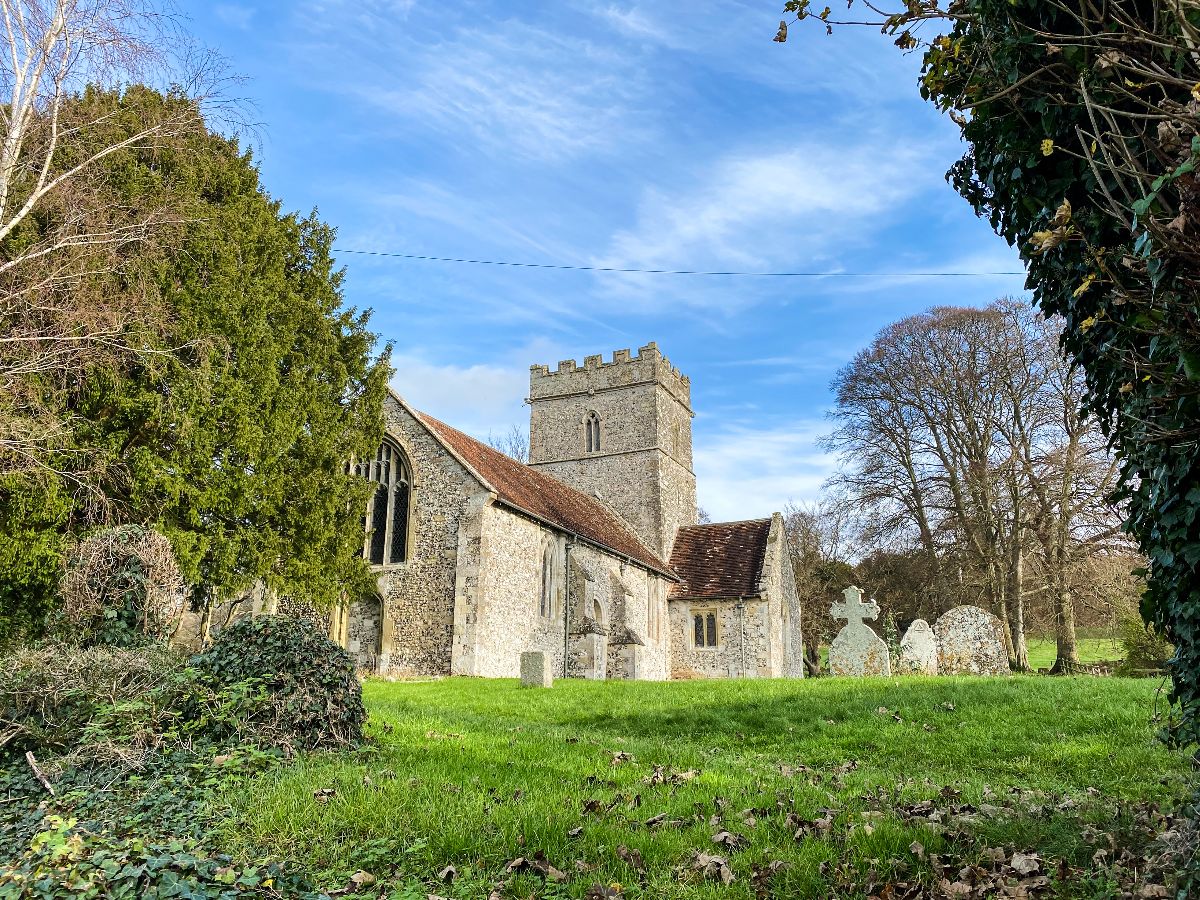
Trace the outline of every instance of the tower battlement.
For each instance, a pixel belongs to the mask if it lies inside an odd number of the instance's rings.
[[[627,349],[617,349],[607,361],[603,355],[588,355],[581,366],[574,360],[563,360],[553,372],[547,365],[531,365],[529,463],[586,494],[602,497],[662,559],[668,559],[678,528],[696,521],[695,478],[692,468],[690,381],[650,342],[633,354]]]
[[[582,366],[573,359],[559,361],[554,371],[547,365],[531,365],[530,370],[530,400],[594,393],[645,383],[659,383],[690,411],[690,379],[671,364],[670,360],[659,351],[656,342],[649,342],[633,356],[628,348],[613,351],[611,361],[606,362],[601,354],[586,356]]]

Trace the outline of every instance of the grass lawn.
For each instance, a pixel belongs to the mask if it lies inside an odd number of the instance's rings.
[[[1125,654],[1124,647],[1118,639],[1107,637],[1078,637],[1077,648],[1080,662],[1085,664],[1122,659]],[[1030,666],[1035,672],[1040,668],[1049,668],[1053,666],[1056,656],[1056,642],[1054,638],[1028,637],[1027,647]]]
[[[369,871],[394,898],[484,898],[503,880],[498,897],[582,897],[594,885],[620,883],[624,897],[864,897],[870,878],[929,880],[931,853],[969,862],[990,847],[1037,850],[1043,857],[1087,868],[1106,832],[1124,844],[1137,841],[1147,802],[1176,803],[1187,793],[1188,763],[1154,739],[1155,680],[1017,677],[1000,679],[939,678],[633,683],[558,682],[552,690],[521,690],[515,682],[453,679],[427,683],[366,683],[372,744],[351,754],[309,756],[259,777],[229,796],[233,809],[224,842],[242,855],[297,859],[313,869],[327,888],[343,886],[356,870]],[[1057,896],[1110,897],[1103,870],[1059,882],[1046,862]],[[734,881],[722,884],[718,866],[697,870],[695,850],[724,857]],[[566,880],[546,879],[544,864],[505,866],[540,853]],[[457,872],[447,883],[437,875],[449,865]]]

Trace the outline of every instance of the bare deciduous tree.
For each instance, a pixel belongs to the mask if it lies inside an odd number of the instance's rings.
[[[169,70],[186,46],[171,18],[149,0],[0,0],[0,249],[0,475],[51,465],[52,453],[64,446],[68,429],[58,405],[47,398],[78,383],[92,367],[141,349],[130,339],[140,325],[153,325],[161,316],[152,296],[131,278],[124,279],[127,290],[118,294],[93,287],[98,276],[117,272],[129,262],[129,248],[157,235],[172,218],[169,210],[132,211],[113,207],[104,188],[101,162],[116,152],[151,147],[197,121],[196,106],[183,102],[151,121],[119,116],[108,106],[90,102],[89,87],[129,91],[134,84],[169,80]]]
[[[527,432],[520,426],[514,423],[502,434],[497,436],[489,432],[486,442],[489,446],[498,451],[521,463],[527,463],[529,459],[529,438]]]
[[[1117,469],[1094,422],[1081,413],[1083,382],[1058,348],[1059,327],[1018,302],[1000,301],[984,309],[937,308],[890,325],[836,379],[838,427],[828,441],[847,464],[833,481],[868,510],[867,543],[914,548],[927,556],[932,607],[941,611],[953,603],[976,602],[992,608],[1004,623],[1009,659],[1016,670],[1029,668],[1025,646],[1027,597],[1043,593],[1051,598],[1058,641],[1057,672],[1077,667],[1071,574],[1090,553],[1129,552],[1118,536],[1120,517],[1107,499],[1116,485]]]

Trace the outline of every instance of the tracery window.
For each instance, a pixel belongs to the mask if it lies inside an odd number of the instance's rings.
[[[585,422],[586,432],[586,451],[590,453],[600,451],[601,447],[600,422],[598,414],[593,411],[588,414]]]
[[[716,613],[711,610],[693,610],[693,634],[694,648],[714,648],[719,646],[719,638]]]
[[[375,459],[357,463],[356,473],[377,485],[366,510],[365,527],[364,556],[373,565],[397,564],[407,561],[409,521],[412,498],[410,469],[402,451],[388,440],[379,447]]]

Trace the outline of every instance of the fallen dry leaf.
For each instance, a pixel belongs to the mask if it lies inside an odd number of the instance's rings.
[[[618,857],[640,874],[644,874],[647,872],[643,857],[639,850],[629,848],[624,845],[619,845],[616,851]]]
[[[1020,875],[1031,875],[1040,871],[1041,867],[1041,861],[1037,854],[1026,854],[1018,852],[1013,854],[1010,863],[1013,870]]]
[[[700,873],[702,877],[714,880],[719,880],[725,885],[732,883],[735,878],[726,860],[722,857],[699,851],[694,851],[691,864],[692,869]]]

